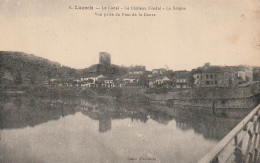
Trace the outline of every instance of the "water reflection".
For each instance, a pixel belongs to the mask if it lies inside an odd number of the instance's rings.
[[[207,116],[200,114],[196,114],[188,112],[183,112],[179,109],[175,109],[175,120],[178,128],[182,128],[180,129],[185,130],[193,129],[195,133],[202,134],[205,139],[221,140],[224,136],[228,134],[228,132],[238,124],[241,120],[242,119],[234,119],[221,117]]]
[[[105,132],[111,130],[112,122],[111,117],[104,117],[100,119],[99,120],[99,132],[102,132],[100,133]]]
[[[8,98],[1,100],[0,111],[0,126],[1,130],[0,137],[0,154],[5,156],[13,162],[17,161],[10,158],[14,157],[22,162],[74,162],[75,154],[82,158],[77,162],[134,162],[128,158],[140,159],[140,157],[155,158],[155,162],[193,162],[198,159],[217,143],[222,138],[241,120],[239,119],[230,119],[222,117],[207,116],[188,112],[177,108],[171,108],[153,105],[149,106],[116,103],[98,99],[93,100],[71,99],[61,99],[57,100],[30,98]],[[68,151],[72,152],[65,158],[60,158],[62,154],[67,153]],[[35,154],[35,149],[28,148],[36,145],[39,153]],[[47,148],[51,148],[52,144],[60,150],[56,151]],[[56,154],[47,153],[51,158],[46,157],[46,149]],[[201,148],[194,152],[193,148]],[[151,162],[144,159],[143,162]],[[20,153],[19,158],[16,153]],[[189,156],[185,153],[190,152]],[[29,161],[33,158],[34,161]]]
[[[69,99],[64,99],[59,101],[55,100],[46,100],[34,98],[11,98],[1,102],[0,120],[1,124],[0,125],[1,129],[14,128],[21,128],[29,126],[33,127],[39,124],[47,122],[51,120],[57,120],[68,115],[80,112],[94,120],[99,121],[99,132],[105,132],[111,130],[112,126],[112,119],[121,119],[130,118],[132,121],[137,120],[143,123],[147,122],[149,118],[152,119],[162,125],[167,125],[170,121],[175,120],[176,122],[176,126],[184,131],[187,130],[192,129],[197,133],[201,134],[206,138],[220,140],[242,119],[235,119],[222,117],[208,116],[201,114],[197,114],[179,109],[165,107],[162,112],[161,106],[157,106],[141,107],[137,108],[132,106],[124,105],[118,106],[113,106],[102,103],[98,103],[92,101]]]
[[[47,122],[51,120],[58,120],[61,116],[63,117],[70,114],[74,114],[76,111],[74,108],[69,105],[64,105],[62,104],[58,105],[54,105],[52,101],[40,99],[30,98],[32,99],[22,98],[24,99],[18,98],[14,98],[16,99],[10,99],[6,100],[1,103],[0,120],[1,122],[0,127],[3,129],[21,128],[25,127],[30,126],[32,127],[42,123]]]
[[[157,111],[151,110],[149,111],[150,117],[150,118],[158,122],[159,124],[166,125],[172,120],[174,119],[173,115],[170,115],[164,112]]]

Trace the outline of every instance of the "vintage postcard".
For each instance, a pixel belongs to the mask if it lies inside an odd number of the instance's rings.
[[[185,163],[198,162],[202,163],[219,162],[260,162],[260,88],[260,0],[221,0],[105,0],[0,0],[0,162],[7,163],[150,163]]]

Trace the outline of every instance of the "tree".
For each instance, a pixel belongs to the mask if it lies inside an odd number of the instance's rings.
[[[87,82],[89,83],[93,83],[95,81],[92,79],[88,79]]]
[[[0,85],[2,83],[2,79],[4,75],[4,72],[2,71],[0,71]]]
[[[31,76],[30,77],[30,84],[34,85],[36,80],[35,78],[37,78],[33,75]]]
[[[47,75],[50,82],[50,78],[51,79],[53,75],[52,71],[48,70],[50,71],[47,71]]]
[[[138,81],[138,85],[143,86],[147,86],[148,84],[148,77],[146,75],[142,75],[139,79]]]
[[[20,71],[18,71],[15,77],[14,83],[18,85],[22,84],[23,83],[22,79],[22,75]]]
[[[187,82],[189,86],[194,87],[195,86],[194,81],[195,83],[195,80],[193,76],[194,73],[189,73],[188,78],[188,82]]]

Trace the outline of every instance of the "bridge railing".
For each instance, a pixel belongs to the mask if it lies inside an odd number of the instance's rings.
[[[234,128],[211,150],[200,160],[199,159],[199,163],[218,163],[231,162],[244,163],[242,162],[248,163],[246,162],[253,163],[260,163],[260,108],[260,104],[250,112],[238,125]]]

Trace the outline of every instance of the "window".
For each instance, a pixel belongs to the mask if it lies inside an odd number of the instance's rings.
[[[207,73],[206,76],[207,80],[209,76],[208,75]]]
[[[210,81],[206,81],[205,84],[208,85],[210,84]]]
[[[215,81],[215,85],[219,84],[218,83],[216,79]]]
[[[211,74],[210,76],[211,80],[213,78],[213,74]]]

